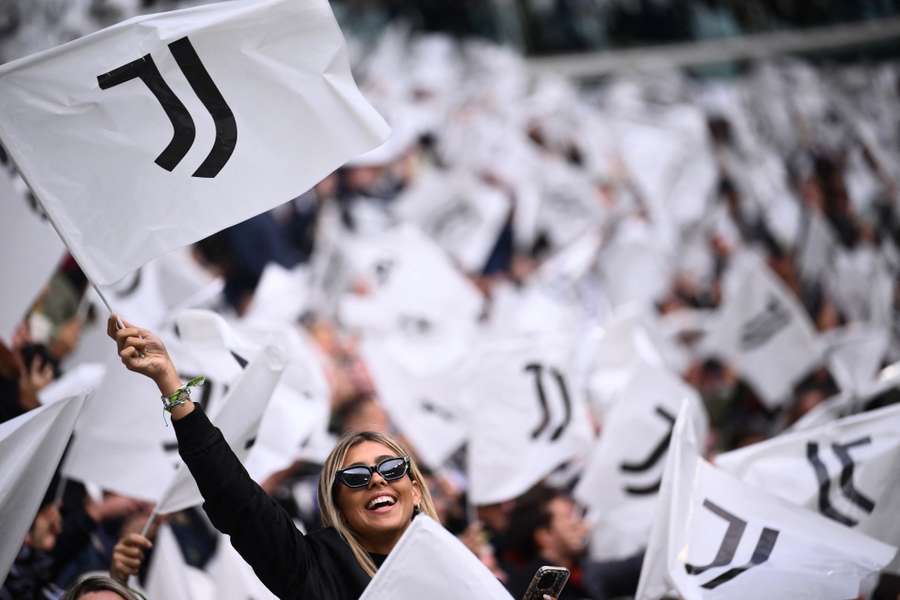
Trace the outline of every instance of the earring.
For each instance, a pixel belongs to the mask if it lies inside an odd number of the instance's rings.
[[[413,513],[413,517],[414,517],[420,513],[420,509],[419,505],[414,505]]]

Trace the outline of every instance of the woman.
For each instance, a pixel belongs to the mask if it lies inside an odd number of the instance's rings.
[[[212,523],[222,532],[231,536],[232,544],[270,590],[281,599],[356,600],[416,514],[420,512],[438,520],[432,500],[421,472],[407,452],[387,436],[367,431],[344,436],[327,458],[319,482],[318,494],[324,528],[302,536],[286,512],[251,479],[218,430],[212,425],[200,407],[181,396],[170,411],[181,457],[188,466],[204,498],[204,508]],[[120,357],[128,369],[153,379],[163,396],[170,399],[183,385],[161,340],[150,332],[127,323],[119,330],[115,314],[108,321],[108,333],[117,343]]]

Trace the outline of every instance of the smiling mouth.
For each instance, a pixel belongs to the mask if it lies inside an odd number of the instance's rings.
[[[397,502],[395,498],[386,495],[382,495],[374,498],[367,503],[366,508],[369,511],[377,513],[384,513],[390,511]]]

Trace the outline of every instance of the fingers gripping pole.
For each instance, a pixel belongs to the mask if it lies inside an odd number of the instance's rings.
[[[152,527],[158,516],[158,512],[155,506],[147,520],[141,532],[141,536],[147,537],[148,532]]]

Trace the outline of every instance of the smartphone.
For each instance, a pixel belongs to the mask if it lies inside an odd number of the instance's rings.
[[[568,580],[570,574],[568,568],[549,566],[543,566],[538,569],[530,583],[522,600],[542,600],[545,594],[554,598],[558,598]]]

